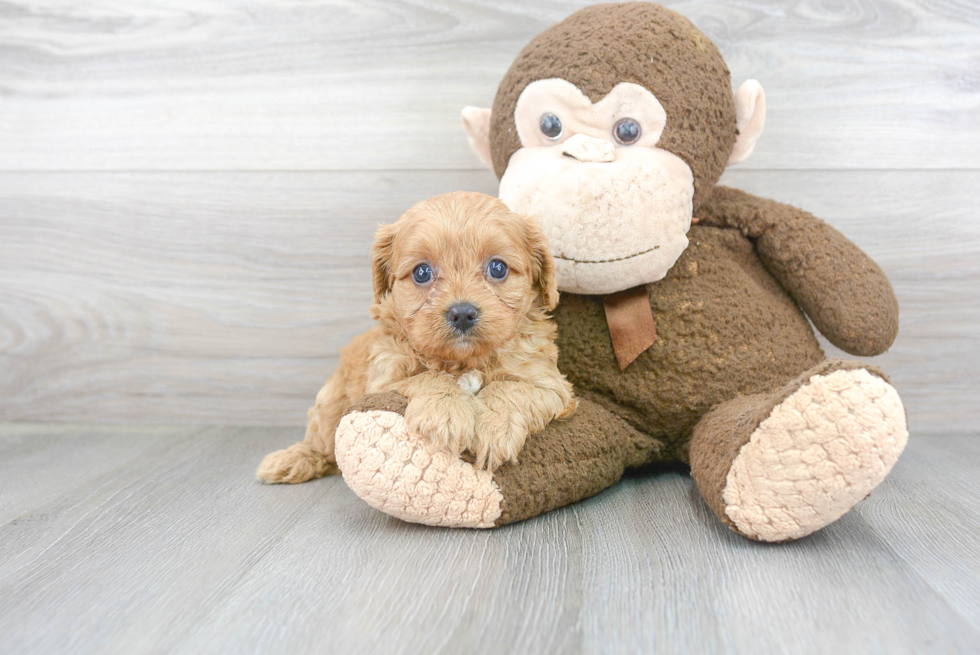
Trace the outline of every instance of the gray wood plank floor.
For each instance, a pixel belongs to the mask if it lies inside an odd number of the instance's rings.
[[[980,472],[980,440],[974,436],[914,438],[889,479],[844,519],[805,540],[785,545],[761,545],[733,536],[709,513],[688,476],[677,471],[635,474],[598,497],[530,521],[493,531],[449,531],[404,523],[375,511],[355,497],[337,477],[289,487],[262,486],[251,475],[261,454],[296,437],[294,429],[0,425],[0,632],[4,654],[298,652],[469,653],[781,652],[976,653],[980,640],[980,494],[974,482]]]

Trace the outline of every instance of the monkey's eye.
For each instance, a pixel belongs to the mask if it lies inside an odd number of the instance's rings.
[[[422,285],[427,283],[432,280],[433,273],[430,265],[422,263],[416,266],[412,275],[413,281],[417,284]]]
[[[501,281],[507,277],[509,270],[507,264],[501,260],[497,259],[493,259],[487,266],[487,275],[494,280]]]
[[[558,139],[562,133],[562,125],[560,119],[554,113],[546,113],[541,116],[540,123],[540,128],[543,134],[548,138],[554,140]]]
[[[616,123],[613,130],[616,141],[623,145],[630,145],[634,143],[640,138],[641,130],[639,123],[635,120],[631,118],[623,118]]]

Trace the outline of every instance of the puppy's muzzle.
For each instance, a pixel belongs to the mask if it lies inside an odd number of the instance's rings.
[[[470,303],[456,303],[449,308],[446,313],[446,318],[451,327],[459,333],[464,334],[472,328],[476,324],[479,315],[479,311],[475,306]]]

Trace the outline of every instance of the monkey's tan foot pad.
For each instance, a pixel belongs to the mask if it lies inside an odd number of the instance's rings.
[[[740,532],[754,539],[775,542],[803,537],[833,522],[870,493],[889,473],[906,444],[908,435],[904,408],[896,390],[884,380],[863,369],[851,369],[815,376],[775,407],[740,450],[729,471],[723,493],[726,513]]]
[[[343,417],[336,432],[336,453],[338,465],[348,486],[361,498],[373,507],[405,521],[447,527],[492,528],[500,515],[503,497],[487,471],[479,470],[451,453],[437,448],[420,436],[408,431],[403,415],[390,411],[372,410],[351,413]]]

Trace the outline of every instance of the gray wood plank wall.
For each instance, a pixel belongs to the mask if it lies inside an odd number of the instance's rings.
[[[496,181],[468,151],[457,113],[467,103],[488,106],[508,62],[533,35],[586,3],[576,2],[351,1],[279,2],[38,2],[11,0],[0,4],[0,420],[300,425],[319,384],[332,371],[338,347],[369,324],[370,287],[367,255],[372,231],[419,199],[459,188],[495,193]],[[723,182],[807,208],[841,229],[880,262],[893,280],[903,310],[900,339],[877,363],[889,371],[907,403],[914,433],[974,432],[980,423],[980,86],[980,6],[971,0],[689,1],[665,3],[689,17],[719,45],[737,84],[754,77],[767,88],[768,125],[751,161],[726,173]]]

